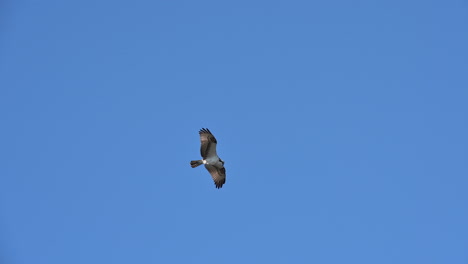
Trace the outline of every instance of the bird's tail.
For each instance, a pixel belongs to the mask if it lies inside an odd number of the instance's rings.
[[[192,160],[190,163],[191,167],[194,168],[199,166],[203,164],[203,161],[201,160]]]

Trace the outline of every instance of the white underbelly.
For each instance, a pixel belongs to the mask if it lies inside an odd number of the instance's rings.
[[[218,167],[222,167],[222,163],[219,161],[219,157],[215,156],[213,157],[209,157],[205,160],[204,161],[205,164],[212,165]]]

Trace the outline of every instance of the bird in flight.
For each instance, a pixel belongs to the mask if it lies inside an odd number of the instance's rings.
[[[220,158],[218,156],[216,151],[217,141],[208,128],[202,128],[199,132],[201,144],[201,152],[202,160],[192,160],[190,163],[191,167],[194,168],[204,164],[206,168],[211,175],[214,181],[216,188],[221,188],[226,181],[226,171],[224,167],[224,161]]]

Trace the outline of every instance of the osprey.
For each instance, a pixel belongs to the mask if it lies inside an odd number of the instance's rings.
[[[201,152],[202,160],[192,160],[190,163],[191,167],[194,168],[204,164],[206,169],[208,170],[212,177],[214,181],[216,188],[221,189],[226,180],[226,171],[224,167],[224,161],[220,158],[218,156],[216,151],[217,141],[211,132],[207,128],[202,128],[199,132],[201,144]]]

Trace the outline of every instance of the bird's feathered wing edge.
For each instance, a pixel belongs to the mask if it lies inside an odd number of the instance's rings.
[[[208,157],[213,156],[217,156],[216,148],[217,144],[217,140],[209,130],[210,129],[202,128],[199,132],[200,136],[201,146],[200,150],[202,158],[205,159]]]
[[[205,168],[208,170],[212,177],[215,184],[216,188],[222,188],[223,184],[225,184],[226,180],[226,171],[224,167],[219,169],[214,166],[210,165],[205,165]]]

